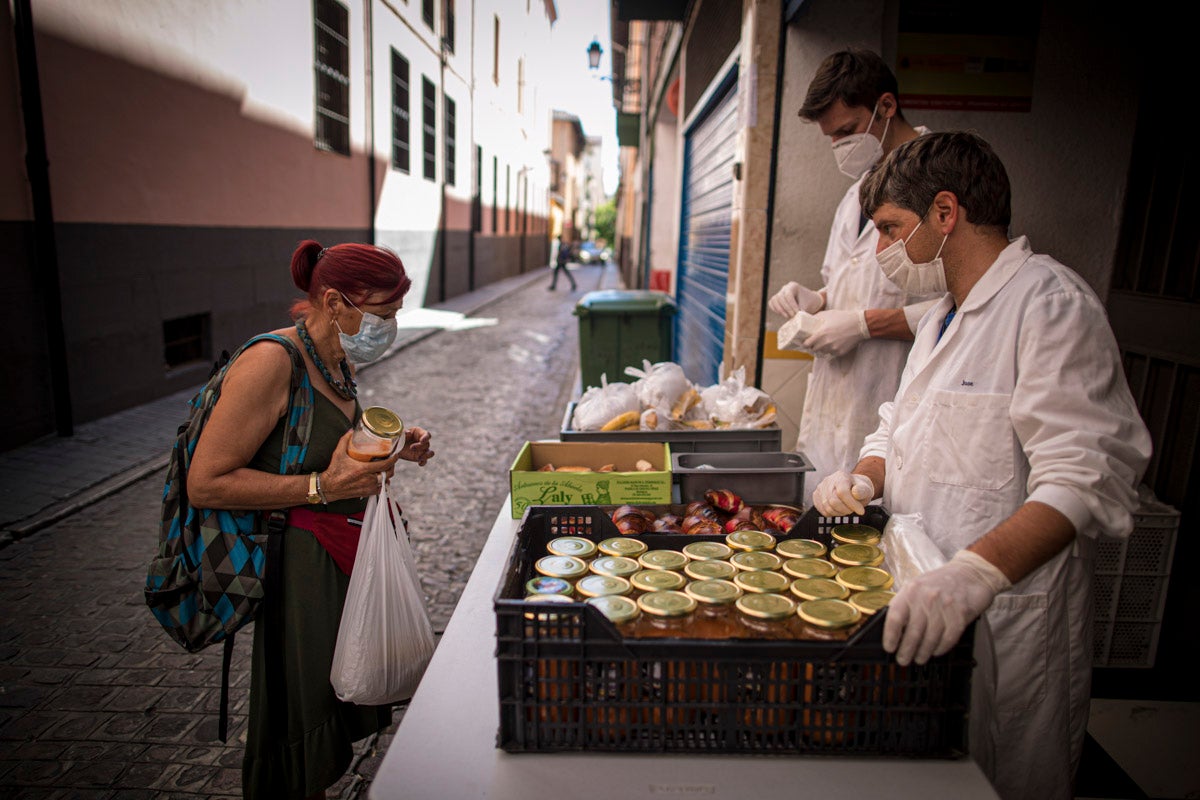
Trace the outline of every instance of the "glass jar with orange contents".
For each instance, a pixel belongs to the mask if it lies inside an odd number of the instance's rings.
[[[393,412],[381,406],[372,406],[365,409],[356,424],[348,446],[348,454],[353,458],[360,461],[369,461],[387,458],[394,452],[403,435],[404,430],[403,421]]]

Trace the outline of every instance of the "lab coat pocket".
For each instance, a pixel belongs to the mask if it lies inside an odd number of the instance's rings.
[[[996,653],[996,713],[1001,716],[1024,713],[1036,709],[1046,701],[1049,648],[1049,595],[1045,593],[1016,594],[1002,593],[996,597],[987,614]]]
[[[1014,477],[1014,449],[1012,427],[1009,415],[1012,397],[1008,394],[977,394],[933,389],[929,394],[929,412],[931,416],[927,431],[924,465],[928,478],[933,482],[974,489],[997,490],[1008,484]]]

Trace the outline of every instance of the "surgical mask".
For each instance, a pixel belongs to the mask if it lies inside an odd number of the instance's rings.
[[[877,113],[878,107],[876,104],[866,131],[849,135],[832,144],[834,154],[839,170],[847,176],[857,180],[883,156],[882,141],[869,132]],[[884,140],[890,125],[890,118],[885,121]]]
[[[335,324],[338,328],[340,343],[348,360],[356,364],[364,364],[375,360],[384,355],[397,336],[397,323],[395,319],[386,320],[376,315],[357,308],[343,295],[343,299],[363,316],[358,332],[353,335],[344,334],[335,320]]]
[[[930,262],[914,263],[907,253],[906,244],[912,237],[923,222],[922,219],[906,239],[896,241],[877,254],[876,258],[886,277],[902,290],[909,294],[916,295],[945,293],[947,289],[944,264],[940,256],[948,235],[944,239],[935,256]]]

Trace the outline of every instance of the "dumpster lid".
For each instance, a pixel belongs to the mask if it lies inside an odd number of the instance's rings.
[[[673,312],[675,308],[674,300],[664,292],[648,290],[601,290],[587,293],[577,302],[574,312],[577,316],[593,312],[621,312],[634,311],[643,312],[669,310]]]

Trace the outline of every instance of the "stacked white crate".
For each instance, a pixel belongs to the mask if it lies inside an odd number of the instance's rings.
[[[1093,667],[1153,667],[1158,643],[1180,515],[1177,510],[1160,502],[1143,485],[1139,505],[1134,515],[1134,527],[1128,539],[1100,538],[1093,582],[1094,610],[1094,629]]]

